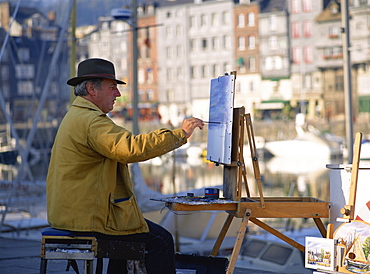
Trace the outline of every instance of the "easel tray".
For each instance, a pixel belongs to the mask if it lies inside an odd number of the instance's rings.
[[[237,217],[245,211],[246,208],[251,209],[251,218],[329,218],[329,213],[330,203],[311,197],[264,197],[264,203],[265,207],[262,207],[260,201],[260,197],[243,198],[239,201],[226,200],[222,199],[212,200],[208,202],[193,201],[190,199],[180,199],[173,197],[174,198],[156,199],[158,201],[166,202],[166,206],[171,210],[176,211],[187,211],[210,210],[223,210],[228,211]]]

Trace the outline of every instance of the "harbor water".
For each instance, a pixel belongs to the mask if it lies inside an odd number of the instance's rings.
[[[185,194],[191,192],[204,193],[204,188],[218,188],[222,197],[224,166],[207,161],[205,157],[187,155],[186,151],[189,147],[139,164],[142,176],[146,184],[151,190],[169,197]],[[330,176],[326,165],[340,163],[341,159],[333,159],[303,158],[298,156],[294,158],[275,157],[263,159],[259,158],[259,166],[261,174],[262,189],[264,197],[283,197],[287,196],[304,197],[312,197],[324,201],[330,201]],[[31,166],[36,183],[31,182],[27,184],[14,181],[18,172],[16,166],[1,166],[0,201],[3,210],[8,209],[5,219],[15,227],[6,227],[7,221],[3,224],[2,229],[9,232],[2,232],[2,236],[31,237],[32,229],[27,229],[27,221],[31,225],[30,219],[46,220],[46,204],[44,182],[46,178],[48,160],[45,160]],[[247,179],[247,185],[252,197],[257,197],[259,193],[257,187],[250,156],[244,156],[245,160]],[[291,219],[293,220],[269,220],[272,225],[279,228],[283,225],[295,228],[314,226],[313,220]],[[17,229],[17,224],[13,219],[24,219],[18,225],[20,229]],[[242,196],[247,196],[244,185]],[[163,208],[164,204],[159,204],[158,208]]]

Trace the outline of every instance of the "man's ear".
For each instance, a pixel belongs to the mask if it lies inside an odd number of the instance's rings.
[[[95,91],[94,85],[90,82],[89,81],[86,85],[86,89],[89,94],[91,95],[95,95],[96,89]]]

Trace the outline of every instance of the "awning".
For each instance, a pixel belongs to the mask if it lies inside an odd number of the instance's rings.
[[[262,101],[262,102],[258,104],[257,103],[255,108],[259,110],[270,110],[279,109],[283,109],[286,103],[288,103],[288,101],[278,100],[270,100],[268,101]]]

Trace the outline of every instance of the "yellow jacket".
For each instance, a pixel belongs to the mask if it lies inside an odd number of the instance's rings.
[[[81,97],[77,97],[60,125],[53,147],[47,179],[47,202],[48,220],[51,226],[55,228],[76,231],[90,231],[113,235],[122,235],[147,232],[148,228],[135,198],[127,164],[146,160],[166,153],[188,142],[182,129],[171,130],[165,129],[156,130],[147,134],[135,135],[111,121],[99,108],[89,101]]]

